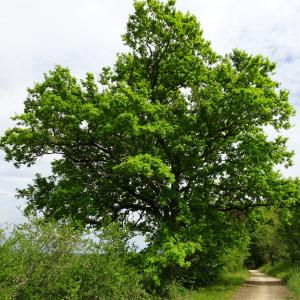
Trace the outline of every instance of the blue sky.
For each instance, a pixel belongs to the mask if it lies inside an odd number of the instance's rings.
[[[69,67],[75,76],[83,77],[86,72],[99,73],[102,67],[113,64],[117,52],[124,50],[120,36],[125,30],[128,15],[133,9],[131,0],[17,0],[0,0],[0,130],[0,135],[11,125],[10,116],[21,111],[26,95],[26,88],[31,86],[34,82],[42,80],[43,74],[57,64]],[[294,127],[284,134],[290,138],[289,147],[295,151],[295,165],[288,170],[283,170],[285,176],[300,176],[300,170],[300,39],[300,1],[296,0],[184,0],[177,0],[177,7],[184,11],[188,10],[197,16],[203,28],[205,37],[210,40],[214,49],[221,54],[228,53],[234,48],[240,48],[254,54],[261,53],[277,63],[277,71],[275,78],[282,83],[281,87],[290,90],[290,100],[299,112],[293,120]],[[49,159],[41,160],[32,168],[15,168],[3,160],[3,153],[0,153],[0,222],[18,223],[23,221],[22,213],[17,207],[23,208],[24,202],[14,197],[15,189],[23,187],[31,181],[36,172],[47,174],[49,170]]]

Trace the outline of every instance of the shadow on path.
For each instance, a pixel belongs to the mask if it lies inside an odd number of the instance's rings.
[[[256,270],[249,270],[251,276],[231,299],[232,300],[279,300],[296,299],[291,294],[287,288],[283,285],[281,280],[277,278],[269,276]]]

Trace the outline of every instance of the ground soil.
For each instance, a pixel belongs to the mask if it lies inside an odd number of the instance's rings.
[[[286,299],[293,300],[297,299],[292,296],[290,292],[282,283],[279,279],[269,276],[256,270],[250,270],[251,275],[250,277],[231,299],[232,300],[288,300]]]

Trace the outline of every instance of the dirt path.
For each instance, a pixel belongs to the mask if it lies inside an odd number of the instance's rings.
[[[251,276],[245,283],[241,289],[235,294],[231,300],[276,300],[297,299],[292,296],[288,290],[282,283],[279,279],[272,277],[266,275],[256,270],[250,270]]]

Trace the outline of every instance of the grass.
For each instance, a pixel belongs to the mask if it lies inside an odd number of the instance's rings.
[[[294,265],[289,262],[283,261],[279,261],[281,262],[277,262],[273,267],[269,264],[265,265],[261,268],[260,269],[261,271],[266,273],[269,275],[282,279],[283,281],[289,289],[293,291],[297,297],[297,299],[300,299],[300,266],[298,265]]]
[[[186,296],[181,298],[177,298],[177,300],[221,300],[219,299],[225,300],[230,298],[249,276],[249,272],[245,269],[232,273],[230,272],[224,272],[219,278],[215,284],[211,286],[200,288],[198,290],[191,292]]]

